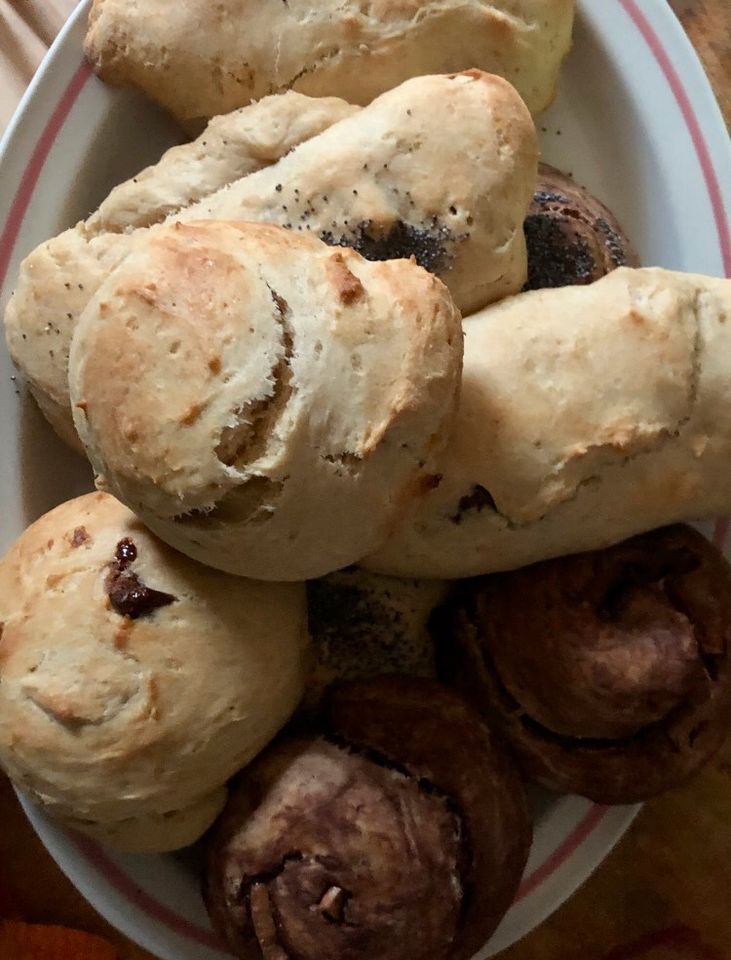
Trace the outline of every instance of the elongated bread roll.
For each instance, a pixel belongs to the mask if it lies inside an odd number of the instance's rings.
[[[537,144],[534,124],[513,87],[501,78],[474,70],[459,74],[417,77],[386,93],[352,117],[344,119],[298,147],[273,166],[241,179],[180,214],[183,221],[203,218],[265,221],[316,235],[331,245],[352,247],[370,261],[414,257],[420,265],[443,280],[463,315],[521,289],[527,275],[524,220],[533,197],[537,173]]]
[[[260,0],[227,0],[213,4],[206,0],[146,0],[141,4],[124,0],[94,0],[84,49],[97,71],[107,82],[136,87],[169,110],[184,126],[193,127],[203,119],[227,111],[268,94],[294,89],[313,96],[334,95],[363,105],[412,76],[477,68],[501,75],[514,84],[532,111],[544,109],[553,97],[559,68],[570,46],[575,0],[413,0],[356,2],[352,0],[290,0],[262,5]]]
[[[532,199],[537,167],[537,146],[533,122],[512,86],[499,78],[473,71],[455,76],[419,77],[384,95],[354,116],[346,117],[303,143],[270,167],[244,177],[169,216],[168,220],[218,219],[273,222],[303,233],[312,232],[331,244],[352,246],[370,260],[412,257],[445,282],[463,314],[521,289],[527,275],[523,220]],[[148,174],[153,200],[139,201],[134,182],[116,190],[89,221],[38,247],[23,263],[18,284],[6,312],[6,333],[11,354],[25,375],[44,413],[62,436],[73,444],[66,375],[69,342],[79,315],[101,283],[147,231],[120,234],[98,233],[102,227],[134,226],[127,212],[132,205],[157,216],[176,188],[164,188],[170,155]],[[346,109],[335,100],[323,116],[312,106],[318,124]],[[236,126],[249,128],[248,144],[256,131],[244,117],[252,107],[241,112]],[[185,174],[197,183],[197,165],[184,163]],[[315,102],[300,97],[306,109]],[[269,113],[278,99],[270,98]]]
[[[262,580],[305,580],[357,561],[383,543],[407,503],[428,487],[430,465],[450,436],[463,365],[461,319],[443,284],[411,261],[370,262],[348,249],[334,250],[315,238],[270,225],[203,222],[151,230],[100,289],[83,314],[73,338],[68,374],[75,421],[101,485],[113,492],[165,541],[209,566]]]
[[[232,182],[279,160],[298,144],[359,109],[335,98],[314,99],[292,92],[266,99],[225,116],[215,118],[195,141],[168,149],[159,162],[114,188],[98,209],[87,220],[38,246],[23,262],[15,290],[5,312],[5,327],[9,353],[24,375],[37,404],[61,438],[73,448],[82,449],[72,423],[68,397],[67,369],[70,340],[78,318],[96,289],[131,249],[132,238],[122,233],[160,222]]]
[[[515,568],[555,556],[599,548],[671,522],[714,517],[731,510],[731,281],[661,270],[621,268],[592,285],[531,292],[507,300],[466,320],[462,399],[453,438],[437,467],[442,481],[414,509],[386,546],[365,562],[370,569],[397,575],[456,578]]]
[[[276,96],[270,96],[248,106],[212,119],[198,139],[169,149],[159,161],[113,189],[97,210],[84,222],[84,234],[89,237],[105,232],[123,232],[157,223],[243,177],[275,163],[301,143],[315,136],[336,122],[358,112],[358,108],[338,98],[313,98],[292,92]]]

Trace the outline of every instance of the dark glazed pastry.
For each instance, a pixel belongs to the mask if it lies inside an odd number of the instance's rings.
[[[578,793],[602,803],[628,803],[650,798],[684,781],[713,755],[725,738],[731,719],[731,689],[728,654],[731,625],[731,568],[715,548],[693,528],[677,525],[642,535],[608,549],[544,562],[510,573],[470,580],[441,623],[441,647],[451,679],[501,728],[517,752],[525,773],[552,789]]]
[[[523,788],[512,765],[477,714],[456,695],[433,681],[391,677],[342,685],[333,691],[323,734],[290,739],[270,748],[243,773],[209,842],[204,894],[214,924],[238,956],[281,960],[467,960],[490,936],[515,895],[526,861],[531,832]]]
[[[640,262],[627,237],[611,211],[595,197],[565,174],[543,162],[539,167],[537,187],[524,227],[528,252],[528,279],[525,290],[592,283],[619,266],[639,267]]]

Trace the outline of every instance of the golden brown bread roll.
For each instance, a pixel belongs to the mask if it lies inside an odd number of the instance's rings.
[[[452,439],[434,468],[441,480],[414,508],[384,547],[364,562],[369,568],[392,575],[457,578],[516,568],[550,557],[602,547],[642,531],[676,521],[714,517],[730,511],[731,423],[727,415],[731,399],[731,281],[661,270],[620,268],[592,285],[526,292],[465,319],[465,359],[460,407]]]
[[[108,278],[83,314],[72,342],[69,373],[76,426],[101,484],[130,506],[162,539],[196,559],[225,571],[269,580],[299,580],[319,576],[356,561],[383,542],[405,505],[430,484],[429,465],[449,436],[459,389],[462,353],[461,318],[442,283],[410,261],[368,262],[350,249],[332,249],[314,237],[268,225],[204,221],[153,230]]]
[[[372,260],[411,256],[446,283],[459,308],[466,313],[521,288],[527,275],[523,222],[535,184],[537,149],[534,123],[514,90],[504,80],[474,71],[456,76],[419,77],[386,94],[358,114],[335,124],[265,170],[245,176],[170,216],[168,220],[220,219],[274,222],[302,233],[314,233],[330,244],[351,246]],[[154,186],[153,196],[139,197],[138,185],[126,183],[90,220],[37,247],[25,260],[5,318],[8,347],[47,417],[64,439],[72,440],[66,373],[69,343],[78,318],[100,284],[148,231],[140,230],[128,235],[97,233],[103,224],[126,222],[128,201],[139,203],[140,216],[158,215],[172,197],[179,201],[177,188],[163,189],[170,164],[164,158],[146,182]],[[242,111],[236,125],[251,157],[256,125],[244,118],[268,101],[262,122],[268,131],[277,115],[283,124],[290,110],[272,99]],[[197,165],[185,154],[180,176],[187,189],[201,189]],[[324,123],[321,113],[305,98],[313,122]]]
[[[313,99],[293,92],[271,97],[213,120],[196,140],[169,149],[158,162],[114,188],[91,217],[39,246],[24,259],[14,291],[5,312],[5,333],[10,355],[22,373],[35,400],[58,435],[73,448],[84,452],[72,423],[68,393],[67,366],[71,336],[79,316],[102,281],[132,248],[131,232],[175,216],[230,183],[275,162],[301,142],[358,109],[336,98]]]
[[[288,719],[302,694],[307,670],[306,605],[303,585],[261,583],[227,576],[195,563],[156,540],[128,509],[108,495],[96,492],[61,505],[29,527],[0,562],[0,766],[20,789],[52,816],[121,850],[162,851],[191,844],[209,827],[226,801],[225,782],[267,744]]]
[[[689,527],[675,526],[644,534],[605,550],[546,561],[518,571],[467,581],[442,621],[442,648],[453,681],[510,741],[526,774],[561,792],[580,793],[600,803],[629,803],[647,799],[682,783],[714,755],[731,731],[731,679],[729,640],[731,633],[731,570],[727,562],[701,534]]]
[[[452,72],[476,67],[504,77],[514,84],[532,111],[544,109],[553,98],[559,68],[570,46],[575,0],[448,0],[438,3],[433,0],[370,0],[366,3],[296,0],[264,6],[254,0],[225,0],[214,5],[206,0],[186,0],[172,5],[164,0],[134,3],[129,0],[94,0],[84,50],[101,77],[111,83],[136,87],[166,108],[186,127],[195,128],[203,119],[225,112],[266,95],[292,89],[314,96],[334,95],[362,105],[409,78],[423,74]]]

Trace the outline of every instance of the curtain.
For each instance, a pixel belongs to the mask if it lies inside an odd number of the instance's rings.
[[[4,130],[13,113],[18,102],[55,35],[76,5],[76,0],[0,0],[0,133]]]

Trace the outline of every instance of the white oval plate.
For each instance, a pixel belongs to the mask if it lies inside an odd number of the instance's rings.
[[[731,276],[731,150],[721,115],[697,57],[665,0],[580,0],[574,50],[566,66],[556,104],[539,121],[545,158],[591,188],[614,210],[638,249],[644,264]],[[179,135],[152,106],[129,94],[109,89],[92,76],[80,53],[87,5],[83,2],[54,44],[27,93],[0,149],[0,309],[4,309],[20,260],[33,246],[89,213],[114,184],[158,157]],[[223,960],[226,956],[210,931],[191,859],[185,855],[120,857],[56,827],[25,800],[25,811],[58,864],[99,912],[128,936],[165,960]],[[518,899],[479,958],[485,958],[510,945],[540,923],[587,878],[629,826],[638,807],[602,808],[582,799],[535,792],[535,841]],[[40,513],[92,486],[88,468],[55,439],[16,380],[6,352],[0,347],[0,553]],[[721,544],[725,539],[725,523],[704,527]]]

